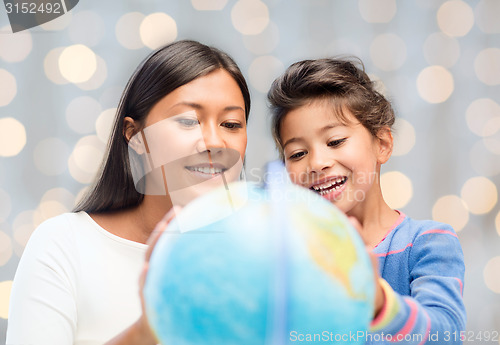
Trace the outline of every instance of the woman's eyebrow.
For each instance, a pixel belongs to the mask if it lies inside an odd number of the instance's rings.
[[[200,103],[182,101],[173,105],[170,109],[180,105],[183,105],[191,107],[199,110],[204,108],[203,105],[199,104]],[[246,111],[241,106],[231,105],[233,106],[228,106],[224,107],[223,111],[225,112],[230,111],[237,110]]]

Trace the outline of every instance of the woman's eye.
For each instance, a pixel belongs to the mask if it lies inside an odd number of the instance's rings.
[[[181,125],[185,127],[193,127],[199,125],[199,121],[197,119],[189,118],[179,118],[175,120]]]
[[[305,154],[305,152],[299,152],[295,153],[290,156],[289,157],[290,160],[295,160],[300,158],[304,156]]]
[[[331,147],[337,147],[339,146],[347,140],[347,138],[341,138],[343,139],[338,139],[330,141],[327,145]]]
[[[238,129],[243,127],[240,123],[232,122],[225,122],[227,123],[223,123],[222,126],[228,129]]]

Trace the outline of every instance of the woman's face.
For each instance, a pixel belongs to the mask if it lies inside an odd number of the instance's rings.
[[[143,130],[130,139],[130,144],[138,154],[137,147],[142,147],[142,162],[145,172],[149,173],[146,179],[146,194],[162,195],[169,194],[173,203],[183,205],[195,197],[215,187],[237,179],[241,171],[247,142],[244,98],[238,85],[227,71],[220,69],[196,79],[174,90],[154,105],[147,117]]]

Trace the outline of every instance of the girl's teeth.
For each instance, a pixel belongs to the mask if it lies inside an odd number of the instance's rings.
[[[345,178],[337,178],[337,179],[329,181],[319,185],[316,185],[312,187],[315,191],[319,192],[320,195],[323,195],[330,191],[330,189],[333,185],[337,185],[332,189],[335,190],[339,189],[342,183],[345,182]]]

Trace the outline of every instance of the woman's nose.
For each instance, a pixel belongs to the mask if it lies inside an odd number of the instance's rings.
[[[226,147],[224,141],[220,132],[219,134],[218,126],[212,125],[203,125],[202,123],[201,127],[202,137],[199,141],[197,147],[197,151],[200,152],[208,151],[213,152],[216,150]]]

